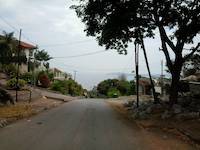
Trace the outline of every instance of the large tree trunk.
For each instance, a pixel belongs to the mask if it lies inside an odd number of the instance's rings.
[[[178,102],[178,98],[179,84],[181,71],[182,67],[182,63],[181,59],[176,59],[174,64],[173,66],[173,70],[171,71],[172,77],[172,79],[170,91],[169,101],[171,106],[174,104],[177,104]]]

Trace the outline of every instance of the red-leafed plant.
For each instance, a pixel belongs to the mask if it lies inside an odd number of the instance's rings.
[[[50,81],[47,75],[45,74],[43,74],[39,76],[39,80],[40,82],[42,87],[47,88],[50,86]]]

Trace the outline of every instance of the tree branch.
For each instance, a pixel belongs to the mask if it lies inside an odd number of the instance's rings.
[[[170,73],[172,71],[173,65],[168,51],[167,46],[164,40],[164,38],[161,34],[162,49],[165,55],[167,63],[168,69],[169,67]]]
[[[174,44],[169,38],[167,35],[165,30],[163,26],[159,25],[159,30],[162,37],[163,35],[163,40],[166,41],[166,42],[170,47],[175,54],[177,53],[176,50],[176,48]]]
[[[183,60],[186,61],[197,51],[198,51],[200,46],[200,42],[199,42],[196,47],[191,49],[192,51],[192,52],[185,56],[184,56]]]

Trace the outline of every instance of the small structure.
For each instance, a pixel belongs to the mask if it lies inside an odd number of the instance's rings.
[[[68,74],[64,72],[57,68],[52,68],[51,70],[50,68],[50,73],[51,71],[54,75],[54,80],[60,80],[63,81],[61,80],[66,80],[72,77],[71,76],[71,75]]]
[[[139,81],[139,94],[142,95],[151,95],[152,94],[151,89],[151,85],[150,81],[145,80],[141,79]]]

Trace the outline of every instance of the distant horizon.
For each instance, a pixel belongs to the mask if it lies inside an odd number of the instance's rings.
[[[97,86],[99,82],[109,79],[118,79],[119,77],[119,75],[123,74],[127,75],[125,74],[127,73],[123,73],[116,75],[117,74],[113,75],[104,73],[106,74],[98,74],[94,73],[92,74],[88,73],[88,74],[86,73],[84,74],[77,74],[77,78],[76,81],[84,87],[82,88],[84,88],[88,90],[92,90],[93,88],[93,87]],[[126,76],[127,81],[134,80],[135,74],[131,74],[134,76],[130,76],[130,72],[126,74],[129,74],[129,76]],[[152,74],[152,77],[154,78],[158,78],[162,75],[158,74]],[[84,76],[87,76],[90,75],[90,80],[83,80],[87,77]],[[145,77],[149,77],[148,74],[140,74],[140,75]],[[170,78],[171,75],[169,74],[165,74],[164,73],[165,77]]]

